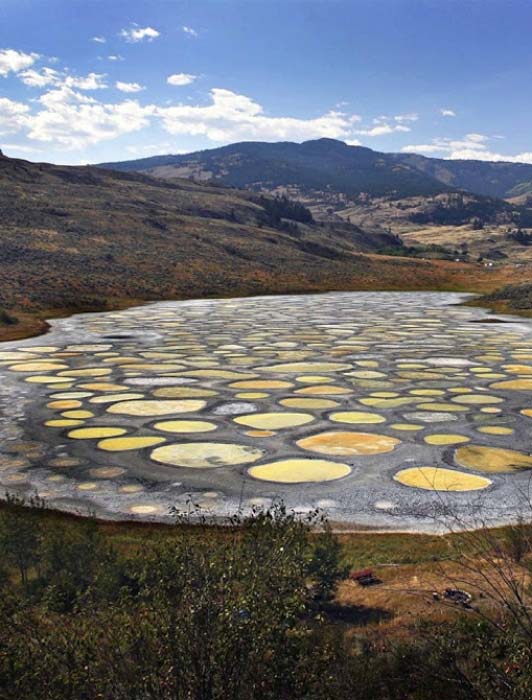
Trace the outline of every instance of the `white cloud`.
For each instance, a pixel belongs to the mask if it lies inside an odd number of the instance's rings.
[[[128,29],[122,29],[119,36],[123,37],[128,43],[137,43],[145,40],[149,42],[160,36],[160,32],[152,27],[139,27],[138,25],[134,25]]]
[[[8,98],[0,97],[0,135],[5,135],[19,131],[25,126],[29,110],[28,106],[22,103],[11,100]]]
[[[126,147],[127,152],[135,156],[144,157],[161,154],[162,153],[183,154],[191,151],[190,150],[184,149],[176,149],[174,143],[170,141],[166,141],[164,142],[146,144],[133,144]]]
[[[490,137],[477,133],[469,133],[461,139],[453,139],[442,137],[436,138],[427,144],[408,145],[402,148],[402,152],[411,153],[418,153],[426,155],[435,155],[447,159],[456,159],[490,161],[498,161],[532,163],[532,152],[525,152],[512,156],[491,151],[488,144]]]
[[[106,104],[64,85],[42,95],[39,99],[40,109],[36,114],[26,117],[25,124],[28,129],[27,136],[32,140],[55,143],[66,148],[80,148],[129,133],[137,131],[148,125],[153,108],[149,106],[143,107],[135,100],[128,100],[114,104]]]
[[[260,104],[247,96],[219,88],[211,90],[209,103],[205,105],[180,104],[171,106],[143,105],[131,99],[116,103],[106,103],[81,91],[81,86],[86,89],[100,83],[103,77],[90,73],[84,80],[61,76],[59,82],[33,102],[33,109],[19,103],[4,104],[4,111],[9,111],[9,120],[12,128],[23,129],[29,141],[48,142],[65,149],[79,149],[143,129],[153,120],[159,120],[167,133],[174,135],[202,136],[215,143],[245,140],[264,140],[268,141],[289,140],[301,141],[324,137],[342,139],[358,145],[353,129],[360,120],[358,115],[332,110],[313,118],[279,117],[266,115]],[[142,87],[135,84],[123,83],[129,86]]]
[[[39,71],[34,69],[28,69],[18,74],[18,76],[23,83],[27,86],[41,88],[49,85],[58,84],[61,79],[61,74],[53,68],[45,67]]]
[[[416,153],[424,155],[437,154],[441,154],[443,150],[441,146],[434,143],[430,144],[424,144],[408,145],[401,148],[401,152],[408,153]]]
[[[167,79],[167,83],[174,86],[185,86],[190,84],[196,80],[197,76],[192,74],[180,73],[170,75]]]
[[[133,83],[118,81],[115,83],[115,87],[120,91],[126,93],[136,93],[141,91],[145,89],[144,86],[134,82]]]
[[[205,106],[191,105],[181,105],[166,107],[156,107],[154,114],[161,119],[167,132],[173,135],[202,135],[214,142],[227,142],[243,140],[264,140],[268,141],[287,140],[301,141],[320,137],[337,138],[351,138],[353,124],[361,119],[358,115],[350,115],[337,111],[330,111],[321,116],[310,119],[287,117],[273,117],[265,115],[261,105],[250,98],[225,89],[215,88],[210,91],[211,103]]]
[[[482,134],[476,133],[470,133],[466,135],[465,140],[466,143],[482,144],[489,140],[489,137],[486,136]]]
[[[402,114],[394,116],[394,120],[399,123],[408,122],[413,122],[418,121],[419,117],[417,113],[405,113],[407,114]]]
[[[440,111],[441,115],[445,117],[456,117],[456,114],[454,110],[450,109],[446,109],[442,108]]]
[[[24,154],[27,153],[31,154],[32,153],[39,153],[40,151],[39,149],[31,146],[25,145],[7,143],[3,143],[2,148],[4,155],[8,155],[12,152],[19,152]]]
[[[106,41],[105,37],[101,36],[94,36],[93,38],[92,36],[92,41],[96,43],[102,44],[106,43]]]
[[[371,137],[376,137],[401,132],[410,132],[411,128],[401,124],[390,125],[389,123],[379,123],[375,126],[370,128],[354,130],[354,133],[358,135],[363,135]]]
[[[411,124],[417,120],[417,114],[409,113],[377,117],[366,127],[360,125],[361,117],[338,107],[312,117],[273,116],[266,113],[262,105],[249,96],[221,88],[212,89],[205,104],[184,102],[143,105],[133,98],[110,102],[90,96],[86,91],[106,88],[105,75],[92,72],[85,76],[73,76],[50,67],[39,69],[28,68],[19,72],[20,79],[27,85],[46,90],[38,99],[24,104],[3,98],[0,104],[0,128],[4,133],[20,131],[26,135],[29,147],[34,142],[52,143],[62,149],[79,149],[140,130],[157,121],[169,135],[202,137],[216,144],[247,140],[277,141],[282,140],[302,141],[319,138],[341,139],[350,145],[360,145],[359,137],[375,137],[411,131]],[[445,158],[474,158],[486,160],[510,160],[532,162],[530,152],[509,157],[494,153],[489,149],[490,138],[480,133],[469,133],[460,139],[440,138],[428,142],[404,147],[402,151],[439,155]],[[138,82],[115,81],[115,88],[127,94],[137,93],[145,88]],[[167,77],[169,85],[188,85],[197,78],[193,74],[177,73]]]
[[[91,73],[86,76],[79,77],[75,76],[67,76],[64,80],[64,84],[66,87],[84,90],[92,90],[103,89],[107,87],[104,74]]]
[[[110,61],[122,61],[124,60],[122,56],[120,55],[110,55],[106,58]]]
[[[354,133],[365,136],[374,137],[384,136],[389,134],[412,131],[410,127],[405,125],[405,123],[417,121],[418,117],[417,113],[406,113],[397,115],[393,117],[382,115],[375,117],[372,121],[374,126],[356,130]]]
[[[5,77],[11,72],[17,73],[33,65],[40,55],[36,53],[30,53],[30,54],[11,49],[2,49],[0,52],[0,76]]]
[[[356,139],[348,139],[350,140],[346,140],[345,143],[350,146],[360,146],[361,144],[362,143],[358,140]]]
[[[85,76],[66,76],[62,84],[66,87],[70,88],[74,88],[82,90],[92,90],[103,89],[107,87],[104,74],[91,73]]]
[[[102,89],[107,87],[104,74],[90,73],[85,76],[74,76],[48,67],[44,67],[39,71],[32,69],[25,70],[17,75],[23,83],[31,87],[41,88],[48,86],[53,86],[57,87],[62,86],[84,90],[91,90]]]
[[[197,37],[198,36],[198,32],[196,30],[189,26],[184,25],[183,27],[182,25],[182,31],[189,36],[193,37]]]

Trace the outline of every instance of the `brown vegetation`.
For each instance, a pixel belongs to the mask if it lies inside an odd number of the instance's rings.
[[[489,291],[510,280],[528,277],[528,268],[487,270],[480,266],[450,262],[380,256],[371,253],[391,243],[386,234],[370,235],[347,223],[304,223],[272,218],[260,197],[252,193],[184,181],[164,182],[133,173],[116,173],[89,167],[66,167],[32,163],[1,157],[0,162],[0,307],[19,320],[19,324],[0,324],[0,338],[5,340],[41,332],[44,318],[80,310],[94,310],[126,306],[147,300],[337,290],[408,290],[441,289],[468,291]]]
[[[520,525],[509,529],[438,537],[377,536],[378,543],[364,535],[336,538],[328,531],[315,532],[316,514],[303,521],[279,506],[223,528],[189,526],[171,527],[103,524],[44,511],[39,507],[29,510],[13,499],[0,508],[0,590],[0,697],[12,700],[95,700],[253,700],[257,697],[298,700],[337,700],[370,697],[380,700],[500,700],[529,700],[531,687],[530,528]],[[338,581],[361,559],[376,560],[378,549],[381,563],[374,568],[381,583],[367,589],[345,580],[335,594]],[[447,586],[465,591],[467,605],[440,595]],[[430,552],[435,561],[415,561]]]

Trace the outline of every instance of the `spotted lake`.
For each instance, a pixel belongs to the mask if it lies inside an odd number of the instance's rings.
[[[459,305],[466,296],[446,293],[379,293],[375,292],[155,303],[119,312],[83,314],[51,322],[51,331],[42,337],[0,345],[0,486],[7,492],[38,496],[54,508],[115,518],[168,519],[170,506],[215,518],[268,505],[279,498],[298,512],[322,508],[332,521],[346,526],[425,530],[510,521],[525,509],[532,466],[532,322],[510,317],[493,317],[484,309]]]

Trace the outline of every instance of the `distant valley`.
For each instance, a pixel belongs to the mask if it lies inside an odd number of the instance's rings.
[[[425,249],[423,255],[439,256],[438,246],[448,249],[442,253],[463,259],[494,261],[509,259],[520,261],[532,260],[532,165],[515,163],[445,160],[410,154],[388,154],[330,139],[319,139],[300,144],[249,142],[183,155],[165,155],[137,160],[102,164],[103,167],[124,171],[139,171],[161,179],[186,178],[277,195],[286,195],[305,204],[319,221],[343,220],[359,226],[369,233],[391,232],[400,235],[406,245]]]

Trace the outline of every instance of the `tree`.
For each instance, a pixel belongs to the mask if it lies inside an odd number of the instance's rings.
[[[35,513],[32,518],[23,507],[24,501],[16,496],[6,494],[5,501],[0,512],[0,550],[3,562],[10,564],[16,568],[19,574],[22,585],[26,588],[29,582],[28,572],[31,566],[35,564],[38,558],[38,553],[40,542],[40,530],[39,526],[40,520]],[[41,508],[42,504],[35,499],[32,503],[33,507]]]
[[[335,592],[338,582],[347,576],[348,571],[348,567],[342,563],[342,548],[340,543],[337,538],[333,535],[328,524],[326,523],[324,531],[317,536],[313,548],[311,559],[309,565],[309,573],[313,581],[316,597],[323,600],[328,600],[332,598]]]

